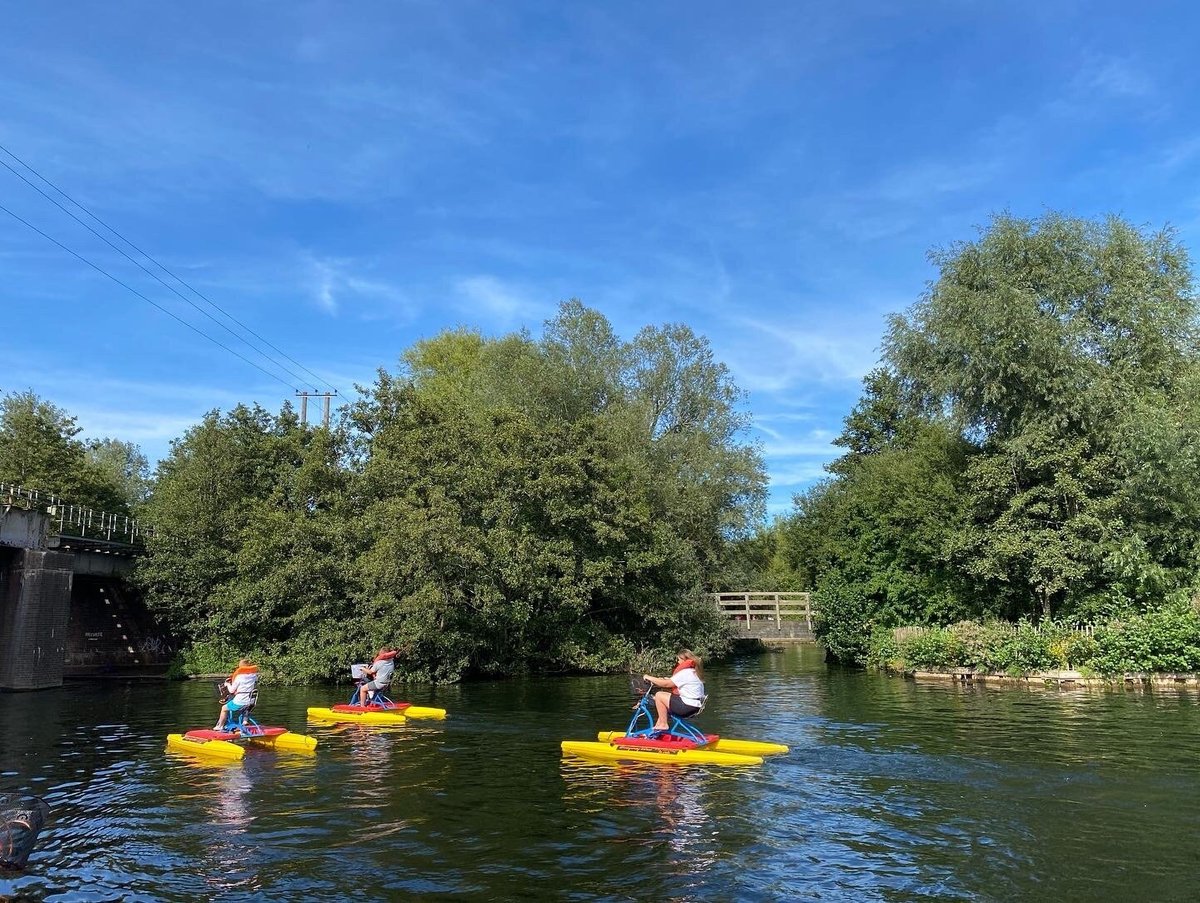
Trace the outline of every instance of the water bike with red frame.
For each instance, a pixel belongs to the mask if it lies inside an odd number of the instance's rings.
[[[367,682],[367,665],[355,664],[351,666],[351,675],[356,681],[356,687],[348,703],[334,705],[330,707],[311,707],[307,709],[308,717],[314,720],[339,723],[382,724],[400,724],[411,718],[420,719],[443,720],[446,716],[446,709],[416,706],[408,702],[397,702],[390,699],[381,689],[369,690],[368,705],[360,704],[362,686]]]
[[[584,758],[611,761],[637,761],[663,764],[757,765],[763,763],[763,756],[787,753],[790,749],[784,744],[723,738],[717,735],[703,733],[688,720],[702,713],[707,697],[702,698],[699,710],[686,717],[671,713],[668,729],[654,728],[656,711],[654,700],[655,687],[640,680],[632,680],[633,692],[641,694],[625,732],[604,731],[598,734],[597,741],[562,741],[562,752]]]
[[[169,734],[167,740],[168,748],[233,761],[241,760],[244,754],[242,742],[283,752],[312,753],[318,744],[315,738],[290,732],[285,727],[260,725],[250,714],[257,702],[259,692],[253,689],[249,703],[228,712],[227,719],[223,730],[211,729],[199,729],[180,734]],[[223,685],[218,684],[219,694]]]

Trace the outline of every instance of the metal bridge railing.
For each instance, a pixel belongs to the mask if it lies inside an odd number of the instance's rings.
[[[135,545],[143,543],[145,538],[153,533],[153,528],[132,517],[100,511],[71,503],[54,494],[9,483],[0,482],[0,505],[10,505],[43,511],[56,527],[59,535],[76,537]]]

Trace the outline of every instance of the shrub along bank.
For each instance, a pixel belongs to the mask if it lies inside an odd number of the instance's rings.
[[[979,673],[1021,676],[1049,670],[1074,670],[1099,676],[1116,676],[1132,672],[1200,672],[1200,616],[1190,604],[1180,603],[1156,610],[1113,620],[1094,627],[1090,634],[1059,621],[1046,621],[1036,625],[1024,620],[1015,626],[1004,622],[965,622],[929,629],[898,640],[891,629],[877,629],[872,635],[866,654],[869,665],[895,671],[934,670],[965,667]]]

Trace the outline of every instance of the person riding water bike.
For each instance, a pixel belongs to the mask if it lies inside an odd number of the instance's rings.
[[[677,663],[670,678],[661,678],[645,673],[642,679],[661,689],[653,695],[656,711],[656,718],[652,729],[658,731],[669,730],[669,715],[676,715],[685,719],[698,713],[704,704],[705,690],[702,678],[700,657],[688,649],[681,649],[676,655]]]
[[[219,719],[213,730],[223,731],[229,718],[240,711],[253,705],[259,676],[257,667],[244,657],[239,662],[237,667],[229,678],[224,683],[224,688],[229,697],[222,705],[219,711]]]
[[[394,671],[394,659],[398,652],[385,647],[380,649],[373,662],[369,667],[363,669],[363,675],[366,679],[360,686],[357,692],[356,704],[365,707],[371,705],[371,697],[376,693],[383,693],[390,685]]]

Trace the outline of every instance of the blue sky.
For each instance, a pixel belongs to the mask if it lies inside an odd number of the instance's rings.
[[[1113,212],[1153,227],[1171,223],[1194,249],[1200,226],[1200,124],[1195,56],[1200,6],[1092,2],[587,3],[439,2],[236,4],[10,4],[0,39],[0,142],[306,367],[348,391],[416,340],[460,324],[498,333],[539,324],[572,295],[605,313],[626,338],[644,324],[681,320],[708,337],[748,395],[772,479],[770,511],[782,512],[836,454],[831,444],[877,356],[887,317],[912,305],[931,276],[926,250],[967,238],[996,211],[1035,216],[1050,208],[1093,217]],[[77,415],[87,435],[136,440],[153,459],[208,409],[255,401],[275,410],[293,391],[226,353],[0,213],[0,390],[32,389]],[[220,331],[0,168],[0,203],[214,336]]]

